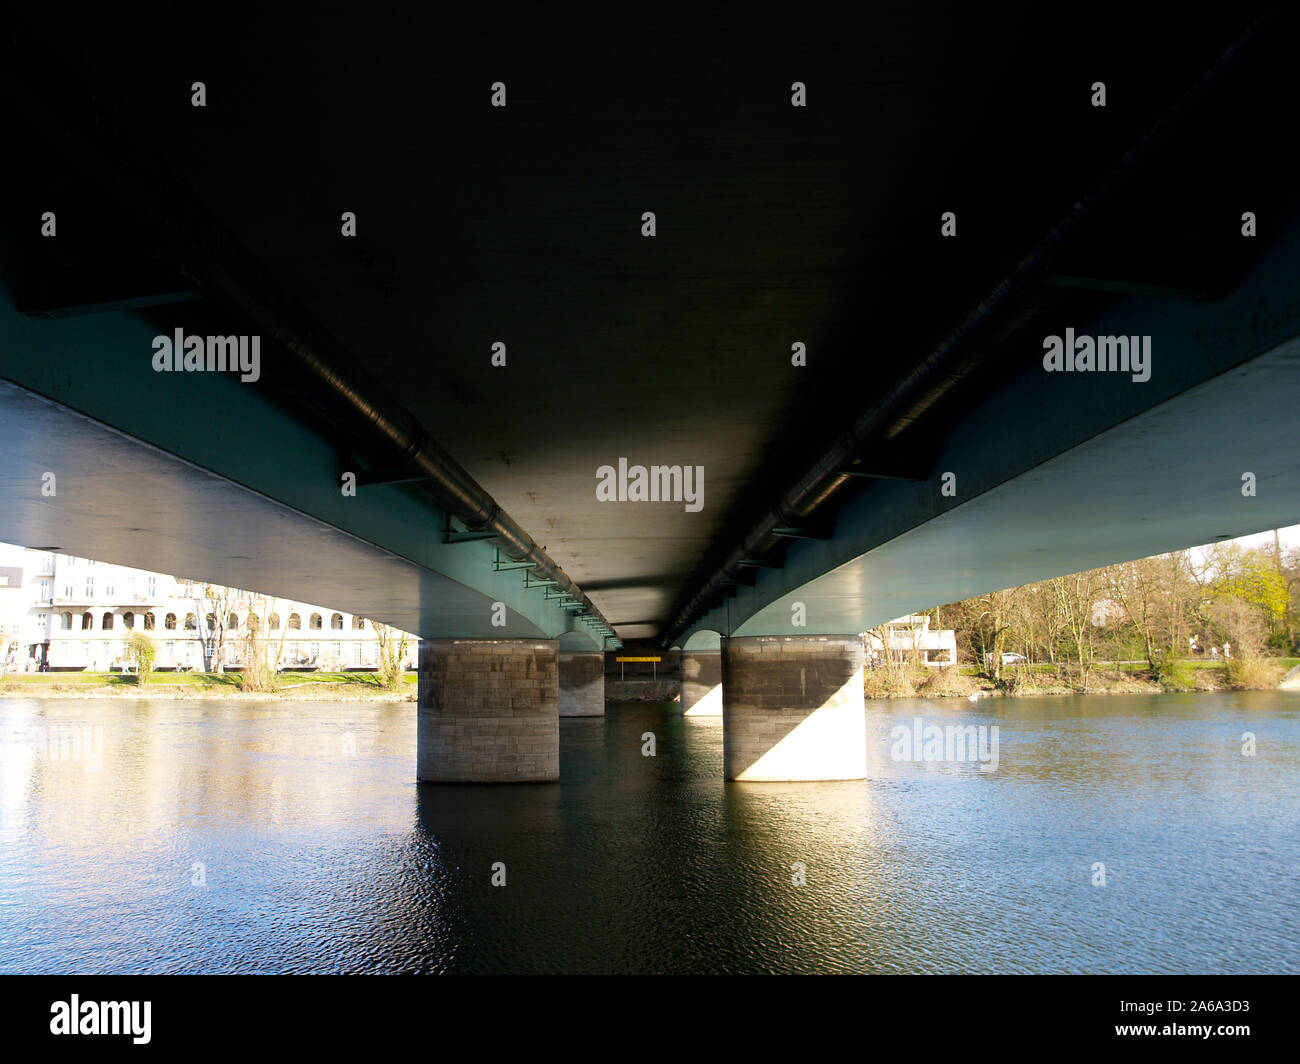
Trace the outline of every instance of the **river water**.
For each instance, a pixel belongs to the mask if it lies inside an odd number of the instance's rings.
[[[1300,694],[1251,693],[868,703],[870,781],[808,784],[723,784],[721,719],[684,719],[657,705],[611,705],[605,719],[561,721],[561,783],[512,786],[415,785],[415,704],[0,699],[0,972],[715,972],[1300,972]],[[951,723],[997,728],[997,763],[898,761],[901,733]],[[656,756],[643,756],[644,732],[654,732]]]

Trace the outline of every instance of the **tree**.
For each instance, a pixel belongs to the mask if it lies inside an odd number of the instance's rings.
[[[1226,627],[1241,628],[1241,636],[1253,642],[1257,636],[1256,627],[1229,603],[1239,603],[1255,611],[1264,630],[1255,652],[1262,651],[1264,642],[1286,645],[1290,590],[1284,571],[1274,551],[1242,547],[1237,544],[1218,544],[1209,551],[1208,589],[1211,601],[1210,614],[1217,627],[1224,628],[1226,618],[1231,618]],[[1241,643],[1243,650],[1249,643]]]
[[[1297,598],[1300,593],[1300,549],[1292,548],[1282,555],[1275,529],[1275,552],[1278,558],[1279,571],[1287,586],[1287,607],[1285,623],[1286,645],[1288,652],[1297,645],[1297,615],[1300,611],[1298,607]]]
[[[1089,676],[1093,662],[1093,641],[1094,637],[1093,606],[1097,598],[1098,586],[1097,571],[1086,571],[1068,576],[1055,578],[1050,583],[1059,613],[1063,623],[1062,628],[1069,648],[1073,649],[1079,664],[1082,689],[1086,693]]]
[[[914,695],[918,674],[926,670],[916,662],[916,655],[912,654],[909,662],[909,647],[895,647],[895,631],[888,624],[878,626],[864,634],[872,651],[870,673],[869,677],[873,696],[898,697]],[[916,644],[916,636],[913,630],[912,643]]]
[[[1172,657],[1184,657],[1190,650],[1189,637],[1197,623],[1201,592],[1190,553],[1179,550],[1160,557],[1161,602],[1167,634],[1167,650]]]
[[[1244,599],[1229,596],[1215,598],[1207,610],[1207,619],[1214,637],[1218,643],[1231,646],[1231,657],[1237,659],[1252,659],[1260,656],[1267,637],[1267,629],[1265,621],[1259,610]]]
[[[137,686],[147,686],[157,657],[158,649],[156,642],[142,630],[132,630],[127,637],[125,645],[125,654],[127,661],[136,666]]]
[[[1137,560],[1110,567],[1105,571],[1109,577],[1110,593],[1123,608],[1128,620],[1134,627],[1142,641],[1145,658],[1149,668],[1156,669],[1158,650],[1165,649],[1166,637],[1161,615],[1162,575],[1159,557]]]
[[[976,619],[976,642],[988,676],[996,682],[1001,680],[1004,637],[1010,627],[1010,611],[1014,589],[989,593],[976,599],[979,609]]]
[[[269,596],[249,596],[247,617],[241,641],[242,669],[240,679],[241,690],[261,692],[277,690],[279,683],[279,669],[288,632],[287,618],[299,605],[293,602],[286,611],[285,601]],[[281,619],[278,638],[273,638],[270,619],[273,615]]]
[[[288,617],[298,610],[300,603],[270,598],[269,608],[264,598],[262,605],[281,618],[279,627],[280,635],[275,645],[275,653],[269,664],[274,674],[278,675],[289,630],[288,625]],[[268,633],[267,642],[269,646],[270,637]]]
[[[236,589],[209,583],[203,585],[201,598],[196,598],[200,633],[204,630],[206,617],[212,617],[208,638],[201,640],[208,662],[207,670],[222,676],[225,668],[225,656],[226,628],[229,615],[240,593]]]
[[[1179,662],[1192,652],[1193,636],[1200,637],[1207,651],[1213,643],[1232,645],[1232,662],[1246,663],[1270,646],[1282,650],[1294,645],[1296,619],[1300,611],[1300,548],[1282,552],[1277,536],[1270,547],[1249,549],[1236,544],[1219,544],[1205,548],[1175,551],[946,604],[942,611],[948,626],[955,630],[962,653],[981,663],[990,678],[1001,680],[1001,654],[1008,649],[1022,650],[1028,658],[1066,663],[1072,673],[1076,664],[1082,688],[1086,691],[1097,660],[1129,660],[1143,654],[1154,680],[1188,675]]]
[[[249,610],[245,621],[240,650],[241,667],[239,679],[240,690],[261,692],[274,690],[276,673],[269,667],[267,659],[267,640],[263,633],[262,608]],[[265,599],[258,606],[264,607]]]
[[[390,690],[396,690],[401,684],[404,671],[404,662],[409,638],[406,632],[372,620],[371,624],[376,636],[379,652],[378,675],[384,687]]]

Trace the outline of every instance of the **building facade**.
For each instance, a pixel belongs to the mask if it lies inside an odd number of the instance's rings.
[[[918,613],[895,619],[883,626],[883,639],[874,632],[865,633],[865,648],[869,665],[879,664],[887,656],[892,661],[914,661],[928,667],[941,668],[957,665],[956,634],[954,630],[930,630],[930,616]]]
[[[271,667],[326,671],[375,670],[379,661],[379,642],[370,620],[311,604],[290,601],[63,554],[9,547],[0,560],[0,666],[5,671],[108,671],[121,669],[126,660],[126,641],[132,631],[145,631],[157,644],[156,670],[214,670],[220,660],[224,667],[239,668],[249,653],[262,653]],[[418,639],[408,634],[405,667],[415,669],[418,656]]]

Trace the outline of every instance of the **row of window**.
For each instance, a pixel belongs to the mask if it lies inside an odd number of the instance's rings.
[[[95,586],[94,577],[88,576],[85,581],[84,589],[84,598],[95,598]],[[157,593],[156,578],[150,576],[146,581],[146,594],[149,599],[155,598]],[[111,579],[102,584],[102,592],[103,596],[111,597],[116,594],[115,586]],[[66,600],[74,597],[74,585],[69,583],[63,587],[63,596]],[[42,578],[41,583],[42,591],[48,596],[51,585],[50,579]],[[134,579],[130,579],[130,592],[134,594],[136,585]]]
[[[100,630],[113,630],[115,622],[115,613],[103,612]],[[93,614],[85,611],[80,618],[80,630],[94,630]],[[142,613],[144,630],[155,630],[156,616],[151,612]],[[134,629],[137,614],[127,611],[121,614],[124,628]],[[309,619],[309,630],[320,630],[324,627],[321,614],[313,613]],[[164,629],[176,630],[178,617],[175,613],[167,613],[164,618]],[[302,626],[300,614],[294,613],[288,617],[288,630],[300,630]],[[73,627],[73,613],[64,611],[61,616],[61,628],[70,631]],[[226,626],[228,630],[237,630],[240,626],[240,616],[233,612],[228,615]],[[186,614],[183,624],[183,630],[197,630],[196,614]],[[279,631],[281,627],[281,617],[273,612],[269,619],[269,631]],[[334,613],[331,619],[331,630],[342,630],[344,626],[342,614]],[[209,613],[205,619],[208,632],[214,631],[216,627],[216,616]],[[260,621],[256,613],[249,613],[245,619],[248,624],[256,629]],[[363,618],[353,617],[352,630],[364,630],[365,622]]]

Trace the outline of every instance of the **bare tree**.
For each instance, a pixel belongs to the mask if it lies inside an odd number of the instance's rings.
[[[395,690],[401,685],[404,669],[404,664],[409,638],[408,633],[379,622],[371,620],[371,625],[375,633],[379,652],[378,674],[383,685],[390,690]]]
[[[253,691],[273,691],[278,685],[278,675],[287,633],[287,624],[283,623],[282,600],[264,596],[250,596],[248,603],[249,608],[244,628],[241,682],[241,689]],[[273,641],[274,628],[269,621],[273,615],[279,619],[279,638]],[[298,607],[295,602],[289,609]]]
[[[199,633],[207,632],[206,637],[201,639],[205,660],[205,670],[219,675],[224,674],[226,661],[226,632],[229,615],[241,593],[235,589],[211,583],[205,583],[195,601]],[[207,618],[212,618],[212,625],[206,625]]]
[[[1148,667],[1154,669],[1157,664],[1158,650],[1165,641],[1162,611],[1163,584],[1161,558],[1142,559],[1109,567],[1105,570],[1111,593],[1124,610],[1127,618],[1141,638]]]
[[[1002,590],[978,597],[977,629],[981,659],[985,664],[989,677],[996,682],[1001,680],[1004,637],[1010,628],[1010,609],[1014,590]]]
[[[1063,624],[1063,630],[1069,646],[1073,649],[1079,665],[1082,691],[1086,692],[1093,661],[1093,642],[1094,638],[1093,607],[1097,598],[1098,588],[1097,571],[1085,571],[1068,576],[1055,578],[1050,583]]]

